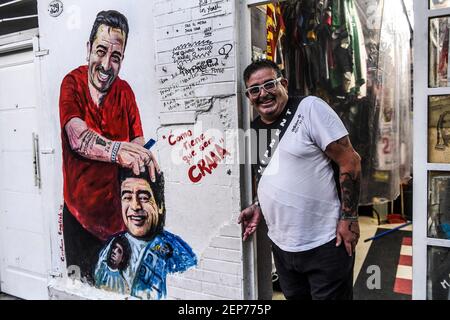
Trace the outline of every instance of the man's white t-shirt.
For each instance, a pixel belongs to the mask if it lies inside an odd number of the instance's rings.
[[[302,100],[290,124],[273,155],[259,182],[258,189],[258,199],[269,230],[268,235],[273,242],[284,251],[295,252],[310,250],[331,241],[336,235],[336,229],[340,214],[340,203],[337,193],[336,185],[330,160],[324,152],[329,144],[349,134],[343,123],[331,107],[322,100],[312,95]]]

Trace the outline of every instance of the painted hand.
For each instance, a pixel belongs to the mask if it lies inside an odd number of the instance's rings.
[[[261,220],[261,216],[262,214],[259,206],[254,204],[247,208],[242,211],[238,219],[238,223],[243,225],[244,231],[243,236],[243,240],[246,241],[249,236],[255,232],[257,227]]]
[[[160,172],[160,169],[153,153],[139,145],[134,143],[122,142],[119,149],[118,153],[117,160],[120,166],[127,168],[132,169],[134,174],[138,175],[139,173],[144,171],[146,165],[149,169],[150,177],[155,182],[155,170]]]
[[[343,241],[348,254],[352,256],[354,252],[360,236],[360,232],[359,225],[358,221],[344,220],[340,220],[338,224],[336,233],[337,239],[336,246],[340,246]]]

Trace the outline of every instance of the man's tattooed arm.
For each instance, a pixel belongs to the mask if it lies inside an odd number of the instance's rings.
[[[360,193],[360,176],[355,176],[350,173],[346,172],[340,174],[340,178],[342,199],[342,219],[350,219],[357,218],[358,206],[359,199]]]
[[[341,218],[345,220],[357,220],[358,216],[358,207],[360,192],[361,159],[352,146],[348,136],[347,136],[330,144],[326,149],[326,153],[332,160],[336,162],[339,167],[340,174],[341,198],[342,205],[341,210],[342,213]]]
[[[155,171],[160,171],[157,161],[153,153],[143,147],[144,143],[144,137],[137,137],[131,142],[127,142],[113,141],[102,136],[96,132],[88,128],[87,124],[79,118],[74,118],[67,122],[65,127],[70,146],[74,152],[88,159],[106,162],[116,163],[125,168],[132,169],[136,175],[144,171],[146,166],[150,171],[150,177],[155,181]]]
[[[71,149],[83,157],[93,160],[113,163],[117,163],[122,167],[132,169],[136,175],[144,171],[146,166],[149,168],[152,179],[155,177],[155,170],[159,171],[159,167],[153,154],[148,150],[143,147],[144,141],[144,137],[137,137],[131,142],[125,142],[113,141],[102,136],[89,128],[85,122],[79,118],[73,118],[66,124],[65,129]]]
[[[330,144],[325,151],[328,156],[339,165],[341,191],[342,195],[341,218],[337,226],[336,235],[336,245],[339,246],[343,243],[349,256],[352,256],[359,239],[360,233],[358,219],[358,208],[360,189],[361,161],[360,157],[353,148],[347,136]]]

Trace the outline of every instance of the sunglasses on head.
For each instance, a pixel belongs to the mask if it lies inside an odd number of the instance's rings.
[[[279,78],[272,80],[266,82],[261,85],[258,85],[252,86],[246,89],[246,94],[250,96],[255,97],[259,95],[263,87],[265,91],[269,92],[273,92],[276,88],[277,84],[282,80],[282,77],[279,77]]]

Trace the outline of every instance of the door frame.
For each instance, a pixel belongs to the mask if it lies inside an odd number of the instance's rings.
[[[246,132],[250,131],[251,112],[250,110],[251,106],[244,95],[245,86],[242,80],[242,75],[245,68],[251,61],[251,14],[250,7],[254,1],[244,0],[240,0],[236,2],[236,21],[235,36],[237,48],[236,79],[239,109],[239,119],[240,127]],[[257,260],[256,239],[256,234],[250,239],[242,243],[243,265],[243,298],[247,300],[258,300]],[[243,141],[239,141],[241,145],[240,149],[244,154],[244,161],[243,170],[241,170],[241,204],[243,209],[253,203],[252,189],[251,154],[252,147],[250,138],[246,136]]]
[[[239,0],[235,2],[236,13],[235,30],[235,36],[237,48],[236,81],[239,109],[239,118],[240,128],[249,133],[252,113],[251,110],[252,107],[245,95],[245,85],[242,78],[243,73],[246,67],[251,63],[252,57],[251,30],[251,7],[273,3],[278,3],[286,0],[269,1],[271,0]],[[259,298],[261,288],[267,287],[258,283],[257,239],[256,232],[250,239],[242,243],[243,257],[243,291],[244,299],[255,300]],[[253,203],[252,188],[252,174],[251,163],[256,160],[251,158],[252,143],[250,136],[246,134],[243,140],[239,142],[241,144],[240,149],[244,154],[245,162],[241,171],[241,199],[242,208],[246,208]]]

